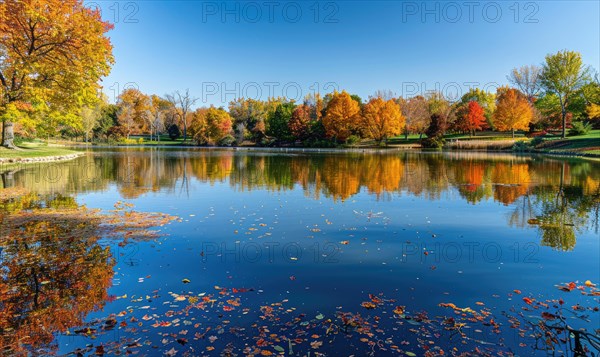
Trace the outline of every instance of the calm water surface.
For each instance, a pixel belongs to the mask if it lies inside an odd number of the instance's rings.
[[[586,328],[593,335],[600,325],[597,299],[583,282],[600,283],[600,240],[598,234],[600,199],[600,163],[592,161],[477,153],[316,153],[232,150],[112,149],[94,151],[72,162],[4,168],[1,181],[6,190],[26,189],[30,194],[2,202],[3,221],[35,209],[60,211],[61,207],[113,210],[116,202],[131,204],[136,212],[161,212],[180,218],[159,228],[159,236],[131,238],[102,235],[93,240],[85,238],[86,219],[59,227],[3,225],[0,252],[0,332],[5,353],[105,355],[264,355],[283,353],[297,355],[439,355],[444,354],[545,355],[544,346],[554,345],[556,355],[572,354],[574,336],[548,343],[535,327],[541,320],[552,324],[558,320],[540,318],[541,310],[581,306],[563,315],[570,326]],[[16,242],[18,234],[29,234],[26,245]],[[557,288],[572,282],[576,286],[570,293]],[[60,239],[49,239],[44,232],[54,232]]]

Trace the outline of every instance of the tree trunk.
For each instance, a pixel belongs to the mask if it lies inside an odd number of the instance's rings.
[[[14,138],[13,123],[11,122],[4,122],[3,124],[2,145],[3,147],[11,149],[15,149],[16,148],[13,142]]]
[[[563,108],[561,115],[562,113],[562,137],[563,139],[566,138],[566,112]]]
[[[559,100],[561,108],[562,126],[562,138],[566,138],[566,97],[564,101],[563,99],[559,94]]]
[[[512,133],[512,137],[514,140],[515,136],[515,131],[513,128]]]

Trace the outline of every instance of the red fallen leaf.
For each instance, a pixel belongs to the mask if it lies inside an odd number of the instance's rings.
[[[569,290],[572,290],[576,288],[576,284],[574,282],[570,282],[568,285]]]
[[[381,299],[376,296],[372,294],[369,294],[369,297],[373,303],[378,304],[382,303]]]
[[[516,289],[514,290],[513,290],[515,294],[521,294],[521,291]]]
[[[296,278],[295,276],[290,276],[289,279],[293,281],[297,279]]]
[[[96,346],[95,354],[98,355],[104,355],[105,353],[104,348],[101,344],[100,346]]]
[[[256,342],[256,345],[260,347],[263,347],[269,344],[262,338],[260,339]]]
[[[250,288],[232,288],[232,292],[235,293],[243,293],[251,291],[253,291],[253,289],[252,288],[248,289]]]
[[[533,300],[527,297],[523,298],[523,301],[527,304],[531,305],[533,302]]]
[[[558,317],[556,315],[546,312],[542,312],[541,316],[546,320],[554,320]]]
[[[428,255],[430,254],[426,251],[424,251],[424,255]]]
[[[564,304],[564,300],[561,298],[562,299],[558,299],[560,300],[558,301],[560,305],[563,305]]]
[[[234,310],[234,308],[230,306],[223,306],[223,310],[228,312]]]

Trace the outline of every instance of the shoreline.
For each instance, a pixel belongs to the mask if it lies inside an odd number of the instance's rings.
[[[0,164],[26,164],[30,163],[51,162],[56,162],[67,161],[75,159],[82,156],[87,154],[84,152],[75,152],[68,154],[55,155],[45,156],[23,157],[4,158],[0,157]]]
[[[542,155],[553,157],[595,159],[600,159],[600,154],[585,153],[581,153],[574,151],[566,151],[554,152],[538,150],[524,151],[502,150],[468,149],[444,149],[440,150],[432,149],[426,149],[418,147],[400,146],[378,147],[371,147],[367,146],[361,147],[329,148],[278,147],[242,146],[200,146],[178,145],[166,145],[162,146],[154,145],[107,145],[105,146],[95,146],[91,148],[94,151],[100,152],[105,149],[143,149],[154,148],[158,149],[191,150],[219,150],[268,152],[279,153],[364,153],[375,153],[379,154],[397,152],[434,153],[474,153],[507,154],[537,156]]]

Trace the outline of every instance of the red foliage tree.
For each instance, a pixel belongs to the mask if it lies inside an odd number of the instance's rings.
[[[467,120],[468,131],[473,135],[476,130],[482,130],[486,124],[486,120],[484,114],[484,110],[477,101],[470,101],[468,105]]]

